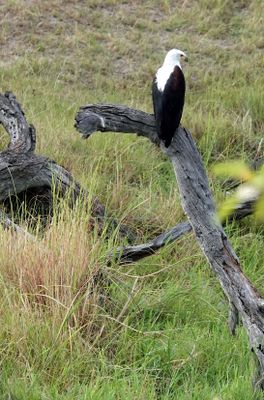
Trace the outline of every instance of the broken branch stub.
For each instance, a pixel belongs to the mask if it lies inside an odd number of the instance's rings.
[[[264,349],[263,345],[264,333],[264,317],[263,306],[264,302],[257,290],[242,271],[240,263],[230,243],[221,226],[217,221],[214,203],[203,164],[199,153],[193,139],[188,130],[180,126],[175,133],[172,143],[167,150],[161,143],[162,149],[172,161],[179,188],[183,208],[194,231],[197,240],[212,269],[215,273],[230,303],[230,330],[234,333],[237,322],[237,314],[239,313],[244,327],[249,337],[250,345],[258,360],[258,375],[255,381],[257,386],[264,389]],[[89,105],[81,108],[76,117],[76,127],[84,137],[89,136],[96,130],[105,132],[109,131],[129,133],[135,133],[141,136],[145,136],[155,144],[159,143],[156,132],[154,119],[153,115],[134,110],[124,106],[108,105]],[[92,118],[90,123],[89,116],[91,112]]]
[[[4,127],[10,138],[9,150],[15,153],[26,153],[30,151],[34,151],[36,138],[35,134],[35,130],[33,126],[28,124],[24,115],[24,113],[20,105],[17,101],[15,97],[11,92],[8,92],[4,95],[0,94],[0,122]]]

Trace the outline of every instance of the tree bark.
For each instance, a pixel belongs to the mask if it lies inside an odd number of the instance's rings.
[[[20,193],[32,189],[41,189],[50,197],[51,193],[51,189],[54,185],[56,190],[64,196],[68,190],[71,190],[72,196],[72,202],[74,203],[78,197],[88,198],[88,192],[80,187],[80,183],[76,182],[68,171],[48,158],[34,153],[36,142],[36,136],[34,127],[27,123],[23,112],[13,93],[0,94],[0,122],[4,127],[10,137],[10,143],[7,149],[0,153],[0,203],[6,200],[12,196],[16,196]],[[98,199],[94,197],[92,208],[93,216],[101,218],[105,216],[105,209]]]
[[[4,94],[0,94],[0,124],[2,124],[11,139],[7,149],[0,153],[0,202],[6,206],[11,203],[15,206],[17,200],[24,197],[28,200],[39,198],[41,203],[45,205],[45,211],[52,214],[53,204],[53,188],[59,195],[64,196],[68,193],[69,205],[73,206],[78,198],[88,203],[89,192],[83,188],[79,184],[66,169],[59,165],[54,161],[46,157],[34,153],[36,142],[36,135],[35,128],[27,122],[23,110],[13,94],[10,91]],[[105,208],[95,196],[92,200],[92,218],[91,223],[97,222],[100,228],[107,217],[110,222],[109,226],[113,228],[120,227],[119,231],[121,236],[126,236],[131,241],[134,237],[133,232],[126,227],[107,215]],[[17,225],[4,222],[5,227],[8,225],[11,229],[22,232],[22,229],[18,229]],[[1,219],[7,221],[8,215]]]
[[[153,115],[134,110],[124,106],[108,105],[89,105],[81,108],[76,117],[76,127],[86,139],[95,131],[109,131],[129,133],[134,133],[147,138],[156,144],[160,144],[161,149],[171,159],[178,184],[183,208],[190,222],[198,242],[212,269],[217,276],[222,288],[230,303],[230,329],[233,333],[237,324],[238,313],[247,332],[251,348],[258,360],[258,369],[255,385],[264,390],[264,349],[263,345],[264,325],[264,300],[247,277],[243,274],[240,263],[221,225],[217,220],[213,198],[210,190],[206,173],[200,155],[189,131],[181,126],[176,131],[172,142],[167,150],[159,140],[156,133],[155,123]]]

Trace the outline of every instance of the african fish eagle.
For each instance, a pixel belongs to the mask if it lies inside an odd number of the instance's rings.
[[[158,136],[164,143],[167,148],[170,145],[175,132],[179,125],[182,115],[184,105],[185,91],[185,80],[180,61],[189,59],[183,51],[176,49],[172,49],[167,53],[162,66],[158,69],[153,81],[152,89],[152,93],[154,112],[156,123]]]

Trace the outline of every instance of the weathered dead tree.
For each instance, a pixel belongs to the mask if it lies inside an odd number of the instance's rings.
[[[2,124],[11,139],[8,148],[0,153],[0,203],[8,208],[11,202],[14,208],[17,202],[26,200],[29,206],[31,202],[35,208],[37,202],[45,209],[45,213],[52,214],[53,204],[53,190],[63,197],[67,194],[67,198],[70,206],[73,206],[76,200],[80,198],[88,204],[89,200],[89,196],[88,191],[83,188],[79,184],[66,169],[59,165],[54,161],[46,157],[35,154],[36,136],[35,128],[28,123],[22,110],[20,105],[13,94],[9,92],[4,94],[0,94],[0,124]],[[92,219],[91,223],[98,222],[100,227],[106,217],[106,213],[105,208],[95,196],[92,200]],[[4,214],[4,208],[3,206],[0,222],[3,226],[21,233],[23,229],[14,224],[7,215]],[[124,226],[119,224],[121,235],[133,237],[132,233]],[[117,221],[109,217],[110,224],[113,228],[117,226]],[[36,213],[40,212],[40,206]]]
[[[88,197],[88,192],[81,188],[78,182],[76,182],[68,171],[48,158],[34,153],[36,142],[36,135],[34,127],[28,123],[20,106],[15,97],[11,92],[4,94],[0,94],[0,122],[3,126],[10,137],[10,143],[7,149],[0,153],[0,202],[7,201],[12,196],[16,196],[26,191],[36,197],[40,193],[52,202],[51,192],[54,186],[60,194],[64,195],[70,190],[72,203],[80,196]],[[93,203],[92,212],[94,216],[103,217],[105,213],[104,207],[97,198],[93,198]]]
[[[141,111],[137,111],[137,120],[125,120],[125,128],[122,119],[127,108],[123,106],[118,106],[118,111],[116,115],[111,114],[111,105],[104,104],[96,105],[82,107],[76,116],[76,122],[75,126],[82,135],[84,139],[88,138],[95,131],[107,132],[109,131],[120,132],[122,129],[126,129],[126,133],[134,133],[140,136],[149,136],[151,141],[157,145],[161,144],[157,136],[154,123],[152,116]],[[108,256],[108,262],[118,260],[120,264],[128,264],[149,256],[154,254],[163,247],[178,240],[184,235],[192,230],[191,224],[187,221],[180,223],[167,231],[159,235],[148,242],[143,244],[124,246],[119,247],[110,252]],[[225,224],[242,219],[253,213],[256,197],[253,197],[252,200],[247,200],[237,205],[233,212],[225,222]],[[263,165],[263,160],[257,164],[252,164],[252,167],[256,169]],[[105,127],[105,121],[100,117],[101,109],[107,121],[107,125]],[[142,130],[140,132],[140,126]]]
[[[212,269],[216,273],[222,288],[228,299],[230,307],[230,313],[229,324],[231,332],[234,333],[238,320],[238,313],[247,332],[252,350],[255,354],[258,361],[258,369],[255,381],[255,386],[264,389],[264,301],[256,289],[242,271],[240,263],[221,225],[217,222],[215,206],[204,167],[199,153],[190,133],[184,127],[179,127],[176,132],[172,143],[167,150],[161,143],[160,148],[165,152],[172,162],[179,188],[183,208],[190,222],[198,242]],[[154,117],[149,114],[122,106],[110,105],[89,105],[81,108],[76,117],[76,127],[86,139],[95,131],[105,132],[109,131],[129,133],[134,133],[149,138],[153,143],[158,144],[159,140],[156,133]]]

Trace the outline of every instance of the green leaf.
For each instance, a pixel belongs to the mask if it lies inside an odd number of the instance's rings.
[[[258,221],[263,222],[264,220],[264,194],[262,194],[258,200],[255,205],[255,213],[254,211],[255,217]]]
[[[238,199],[237,199],[236,195],[235,195],[227,198],[222,204],[218,212],[218,215],[221,222],[223,222],[232,214],[236,207],[238,203]]]
[[[245,181],[251,180],[254,176],[253,172],[250,169],[246,164],[245,162],[238,160],[234,161],[232,161],[221,163],[215,164],[213,167],[213,171],[216,175],[221,176],[228,177],[232,177]]]

